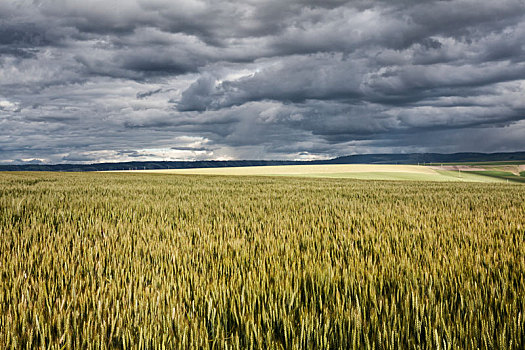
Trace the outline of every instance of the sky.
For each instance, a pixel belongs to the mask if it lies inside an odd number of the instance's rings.
[[[0,0],[0,164],[40,163],[84,163],[118,161],[237,159],[320,159],[360,153],[453,152],[504,152],[525,151],[525,0],[376,1],[300,0],[202,0]]]

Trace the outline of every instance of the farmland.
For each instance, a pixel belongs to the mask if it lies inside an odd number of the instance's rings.
[[[441,165],[433,164],[430,168],[435,169],[441,172],[444,171],[451,171],[455,172],[462,171],[471,175],[479,175],[487,177],[493,180],[497,179],[507,181],[521,183],[525,183],[525,161],[504,161],[500,162],[475,162],[459,163],[439,164]]]
[[[378,181],[332,178],[183,175],[138,173],[0,173],[0,348],[108,348],[342,348],[429,349],[500,348],[519,349],[525,347],[525,200],[525,186],[520,184],[460,182]]]
[[[234,167],[179,169],[147,170],[136,170],[132,172],[164,174],[209,175],[246,176],[283,176],[329,178],[339,178],[369,180],[397,180],[447,182],[506,182],[506,178],[490,176],[485,176],[483,172],[462,172],[457,169],[446,167],[434,167],[411,165],[358,164],[330,164],[326,165],[292,165],[270,166]]]

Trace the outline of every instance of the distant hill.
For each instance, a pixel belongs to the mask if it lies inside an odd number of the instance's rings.
[[[525,152],[511,152],[507,153],[457,153],[451,154],[429,153],[385,154],[368,154],[344,156],[328,160],[302,161],[258,160],[212,161],[157,161],[135,162],[107,163],[81,164],[34,164],[12,165],[0,165],[0,171],[66,171],[70,172],[87,171],[129,170],[166,169],[204,168],[217,167],[236,167],[259,166],[286,165],[329,164],[407,164],[430,163],[451,163],[474,162],[515,161],[521,160],[525,161]]]
[[[513,161],[521,160],[525,160],[525,152],[510,152],[508,153],[455,153],[451,154],[429,153],[386,154],[371,154],[344,156],[329,160],[328,162],[334,164],[356,164],[360,163],[365,164],[407,164],[430,163],[452,163],[475,162]]]

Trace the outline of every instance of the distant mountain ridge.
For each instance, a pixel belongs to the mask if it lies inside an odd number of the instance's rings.
[[[430,163],[448,163],[471,162],[515,161],[520,160],[525,160],[525,152],[486,153],[470,153],[464,152],[462,153],[445,154],[437,153],[417,153],[395,154],[371,154],[344,156],[329,160],[330,163],[339,164],[354,164],[358,163],[371,164],[407,164]]]
[[[192,168],[231,167],[286,165],[331,164],[409,164],[432,163],[477,162],[510,161],[525,160],[525,152],[507,152],[503,153],[455,153],[451,154],[431,153],[382,154],[365,154],[344,156],[326,160],[302,161],[267,160],[244,160],[222,161],[156,161],[134,162],[79,164],[33,164],[11,165],[0,165],[0,171],[66,171],[70,172],[91,171],[128,170],[177,169]]]

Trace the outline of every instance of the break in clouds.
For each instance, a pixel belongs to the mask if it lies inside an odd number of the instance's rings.
[[[279,1],[99,0],[1,0],[0,5],[0,163],[47,162],[84,162],[174,159],[311,159],[358,153],[496,151],[525,150],[525,4],[524,0],[378,1],[298,0]]]

